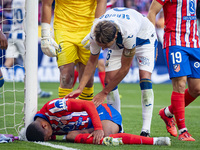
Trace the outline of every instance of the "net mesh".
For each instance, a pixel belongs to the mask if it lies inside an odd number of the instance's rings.
[[[5,81],[4,85],[0,89],[0,134],[14,134],[14,135],[18,134],[20,130],[24,123],[23,119],[24,115],[24,71],[23,58],[25,53],[25,48],[23,48],[25,39],[24,29],[25,25],[24,21],[25,17],[25,0],[1,0],[0,8],[0,12],[1,20],[0,27],[1,29],[8,39],[8,50],[0,50],[1,65],[1,69]],[[11,55],[6,57],[6,56],[10,51]],[[21,41],[21,46],[19,45]]]

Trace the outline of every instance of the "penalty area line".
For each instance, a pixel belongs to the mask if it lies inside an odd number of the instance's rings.
[[[53,148],[65,150],[80,150],[78,149],[72,148],[59,145],[48,143],[50,142],[35,142],[33,143],[39,144],[44,146],[48,146]]]

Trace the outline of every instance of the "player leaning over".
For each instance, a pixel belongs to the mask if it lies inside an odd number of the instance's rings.
[[[53,0],[42,0],[42,23],[41,25],[42,29],[42,33],[41,46],[43,53],[51,57],[57,57],[58,67],[60,71],[60,76],[59,97],[63,97],[73,91],[74,71],[74,66],[78,63],[79,77],[79,81],[81,80],[84,69],[90,55],[90,51],[86,50],[81,43],[82,39],[90,32],[91,27],[93,24],[94,19],[100,17],[106,11],[106,7],[107,1],[105,0],[89,0],[85,1],[81,0],[55,0],[54,21],[54,28],[55,42],[50,34],[50,24],[52,15],[51,13]],[[93,76],[91,76],[87,83],[85,88],[84,88],[82,93],[79,98],[87,100],[92,100],[93,96]]]
[[[193,101],[200,95],[200,46],[198,34],[197,29],[196,12],[197,0],[172,0],[174,1],[166,0],[153,0],[149,12],[148,17],[155,25],[155,19],[158,12],[163,8],[164,14],[165,23],[164,36],[164,40],[163,47],[165,58],[169,72],[170,78],[172,80],[173,90],[171,97],[171,105],[165,108],[160,110],[159,114],[166,124],[167,129],[170,134],[177,137],[177,131],[175,125],[177,123],[179,131],[179,135],[178,139],[184,141],[195,141],[188,132],[185,123],[185,107],[189,105]],[[188,87],[186,90],[186,81],[188,83]],[[175,114],[176,122],[173,117]]]
[[[109,10],[101,17],[97,20],[92,29],[89,37],[90,43],[90,47],[91,55],[83,75],[82,80],[79,85],[78,89],[66,96],[69,97],[77,97],[83,90],[87,82],[91,76],[95,69],[98,60],[99,54],[101,49],[109,48],[106,64],[106,74],[105,81],[106,87],[99,93],[95,96],[93,100],[96,106],[97,106],[104,102],[109,93],[113,95],[107,98],[107,103],[112,105],[116,109],[120,112],[120,99],[117,85],[121,82],[128,72],[132,62],[134,55],[136,55],[139,67],[140,85],[142,93],[142,105],[143,125],[141,135],[146,136],[150,136],[150,129],[153,109],[154,97],[153,91],[152,87],[151,76],[153,70],[156,57],[157,38],[156,35],[155,28],[151,22],[148,19],[138,12],[132,9],[125,8],[116,8]]]

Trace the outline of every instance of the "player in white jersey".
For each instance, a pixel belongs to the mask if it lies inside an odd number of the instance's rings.
[[[4,64],[7,68],[12,67],[17,61],[20,56],[23,57],[25,52],[25,47],[24,43],[25,39],[25,33],[24,31],[25,23],[24,19],[25,15],[25,0],[13,0],[12,2],[13,20],[13,24],[12,24],[10,33],[8,39],[8,47],[6,53],[6,60]],[[38,93],[39,97],[43,98],[46,97],[50,97],[51,95],[51,93],[47,92],[41,90],[39,80],[38,83]]]
[[[151,80],[151,75],[154,67],[156,56],[157,39],[154,25],[145,17],[141,14],[135,10],[122,7],[123,8],[115,8],[108,11],[102,16],[101,16],[93,26],[90,35],[86,37],[83,41],[83,43],[89,39],[90,41],[90,47],[91,55],[86,67],[85,71],[83,75],[83,79],[80,83],[78,89],[71,93],[65,97],[75,97],[79,95],[84,87],[95,68],[101,48],[103,49],[108,48],[110,49],[107,56],[106,67],[106,75],[105,79],[106,87],[99,93],[95,96],[93,100],[96,106],[97,106],[104,102],[107,95],[107,102],[120,112],[120,101],[119,94],[117,86],[127,74],[131,65],[134,55],[136,55],[139,68],[140,84],[142,95],[141,101],[142,103],[143,126],[141,131],[141,135],[146,136],[150,136],[150,128],[152,116],[153,109],[154,97]]]

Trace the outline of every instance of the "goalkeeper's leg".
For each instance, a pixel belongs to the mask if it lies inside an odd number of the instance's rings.
[[[93,81],[94,74],[92,74],[88,82],[82,92],[80,96],[79,95],[79,99],[86,100],[92,100],[94,96],[94,92]],[[85,67],[86,66],[81,63],[80,62],[78,66],[79,68],[79,80],[81,81],[82,76],[84,72]]]
[[[74,63],[70,63],[70,64],[63,65],[59,67],[60,71],[60,86],[58,90],[59,92],[59,98],[65,97],[65,96],[73,91],[74,74]]]

